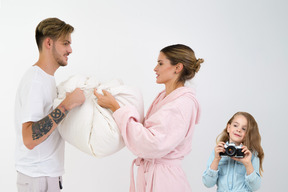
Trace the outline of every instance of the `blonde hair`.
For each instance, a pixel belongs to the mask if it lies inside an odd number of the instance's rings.
[[[227,130],[229,124],[230,126],[233,120],[237,115],[241,115],[245,117],[247,121],[247,130],[244,139],[242,143],[250,150],[255,154],[257,154],[258,157],[260,161],[260,170],[259,170],[261,177],[262,175],[263,169],[262,165],[264,157],[264,152],[261,146],[261,137],[259,131],[258,125],[256,121],[252,115],[246,112],[236,112],[228,122],[225,129],[218,135],[216,139],[216,143],[221,142],[219,141],[225,142],[229,141],[229,134]]]
[[[46,37],[50,37],[52,40],[56,40],[60,38],[60,37],[64,37],[69,34],[71,34],[74,30],[74,29],[71,25],[67,24],[63,21],[57,18],[47,18],[39,23],[36,28],[35,33],[36,42],[38,47],[38,50],[41,51],[42,49],[42,45],[43,41]]]
[[[175,45],[171,45],[164,48],[160,51],[164,54],[171,63],[171,65],[177,65],[178,63],[182,63],[183,65],[183,69],[181,72],[177,82],[185,83],[186,80],[192,79],[199,70],[204,60],[200,58],[196,59],[194,51],[189,47],[185,45],[181,44],[177,44]]]

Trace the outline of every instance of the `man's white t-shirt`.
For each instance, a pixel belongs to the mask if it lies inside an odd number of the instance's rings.
[[[47,176],[54,177],[62,176],[64,172],[64,142],[59,133],[57,127],[47,139],[30,151],[23,143],[22,132],[22,124],[26,122],[36,122],[47,116],[53,109],[53,102],[57,95],[57,90],[54,76],[49,75],[38,66],[32,66],[25,74],[22,79],[18,88],[16,97],[15,108],[15,117],[16,139],[15,164],[16,170],[26,175],[33,177]]]

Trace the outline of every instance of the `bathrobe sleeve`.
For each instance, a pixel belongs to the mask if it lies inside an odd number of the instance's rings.
[[[124,106],[114,112],[113,116],[119,128],[127,147],[132,151],[134,155],[145,158],[161,158],[173,150],[183,141],[190,127],[194,127],[198,110],[198,106],[194,100],[188,97],[183,96],[163,105],[155,112],[146,119],[144,125],[139,122],[139,116],[135,108],[131,106]]]

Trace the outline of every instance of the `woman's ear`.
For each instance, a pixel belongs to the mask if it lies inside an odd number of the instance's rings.
[[[176,66],[176,73],[180,73],[181,72],[183,68],[183,64],[182,63],[178,63]]]

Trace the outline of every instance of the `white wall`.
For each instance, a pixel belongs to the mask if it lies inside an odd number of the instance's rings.
[[[143,94],[146,110],[158,92],[164,87],[155,83],[155,75],[153,71],[160,49],[170,44],[181,43],[191,46],[198,56],[206,59],[193,83],[202,106],[202,119],[195,131],[192,152],[186,158],[183,164],[193,191],[215,191],[215,187],[207,190],[202,183],[201,176],[205,168],[207,159],[214,147],[216,137],[221,131],[230,117],[237,111],[248,111],[255,117],[259,125],[265,154],[264,165],[264,175],[260,192],[283,191],[287,178],[287,122],[288,74],[287,1],[252,0],[254,1],[206,0],[196,1],[180,0],[142,1],[124,0],[120,1],[56,0],[43,1],[37,0],[24,1],[18,0],[0,0],[0,33],[1,95],[1,125],[0,144],[1,148],[0,169],[0,191],[16,191],[14,161],[15,136],[13,119],[14,109],[14,97],[21,75],[39,58],[34,36],[35,27],[43,19],[49,17],[57,17],[73,25],[76,29],[72,36],[73,53],[69,58],[69,65],[56,71],[57,84],[76,73],[96,75],[102,81],[117,77],[123,79],[124,83],[139,87]],[[64,192],[89,191],[128,191],[130,164],[134,157],[126,148],[107,158],[97,159],[83,153],[67,143],[65,159]]]

